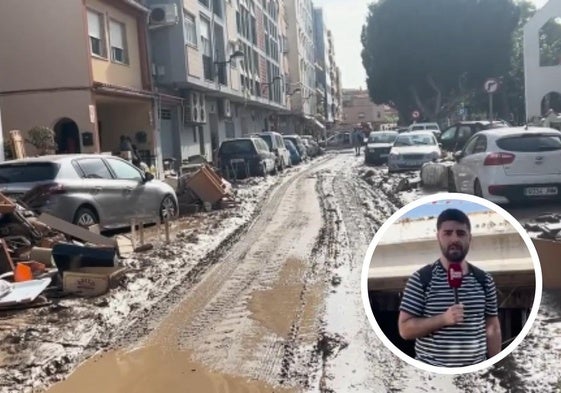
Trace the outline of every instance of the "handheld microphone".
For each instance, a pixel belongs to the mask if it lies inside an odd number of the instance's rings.
[[[448,282],[450,287],[454,289],[455,304],[459,304],[458,295],[458,288],[460,288],[462,284],[463,273],[461,264],[455,263],[450,263],[448,270]]]

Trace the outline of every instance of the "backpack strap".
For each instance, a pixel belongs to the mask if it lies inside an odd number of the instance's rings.
[[[469,270],[471,271],[476,279],[482,287],[485,293],[485,297],[487,295],[487,291],[486,282],[487,278],[486,276],[486,272],[479,268],[469,263],[468,264]]]
[[[426,289],[430,283],[432,279],[432,273],[434,265],[440,261],[438,260],[432,264],[428,264],[419,270],[419,274],[421,283],[423,288],[423,291],[426,292]]]

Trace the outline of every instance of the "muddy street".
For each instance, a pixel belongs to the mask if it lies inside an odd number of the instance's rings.
[[[546,380],[546,391],[558,390],[561,371],[553,370],[539,378],[529,378],[528,370],[543,373],[548,364],[559,363],[560,299],[556,294],[546,293],[536,325],[523,345],[500,365],[486,372],[455,377],[429,374],[411,367],[392,354],[376,337],[364,313],[360,289],[361,270],[366,250],[378,227],[413,195],[395,192],[406,175],[387,176],[385,169],[364,166],[363,158],[344,151],[332,154],[276,178],[269,178],[267,188],[246,192],[259,200],[251,214],[249,205],[240,207],[247,212],[218,213],[215,220],[230,221],[230,227],[210,224],[222,239],[208,244],[209,233],[182,232],[168,250],[156,250],[148,257],[134,262],[136,267],[146,266],[162,275],[157,280],[142,276],[124,292],[118,292],[106,301],[123,300],[116,306],[101,305],[99,298],[93,303],[106,314],[98,314],[88,309],[82,316],[90,321],[70,324],[71,307],[79,308],[79,303],[67,303],[59,306],[66,319],[49,317],[61,326],[50,343],[25,347],[28,352],[43,350],[34,358],[15,358],[10,354],[21,344],[41,334],[41,324],[33,331],[10,336],[11,345],[2,347],[1,392],[157,392],[185,392],[185,385],[199,392],[410,392],[419,391],[444,392],[538,391]],[[208,246],[198,249],[192,242],[194,237]]]

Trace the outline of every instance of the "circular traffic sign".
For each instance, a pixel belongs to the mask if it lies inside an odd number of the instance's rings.
[[[498,80],[494,78],[490,78],[485,81],[484,86],[485,91],[490,94],[495,93],[498,91],[499,87],[500,84]]]
[[[412,112],[412,117],[416,119],[418,119],[420,116],[420,112],[416,110]]]

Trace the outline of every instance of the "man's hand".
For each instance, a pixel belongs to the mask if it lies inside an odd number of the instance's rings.
[[[444,322],[445,326],[451,326],[459,324],[463,322],[464,318],[464,304],[455,304],[448,308],[448,309],[443,315]]]

